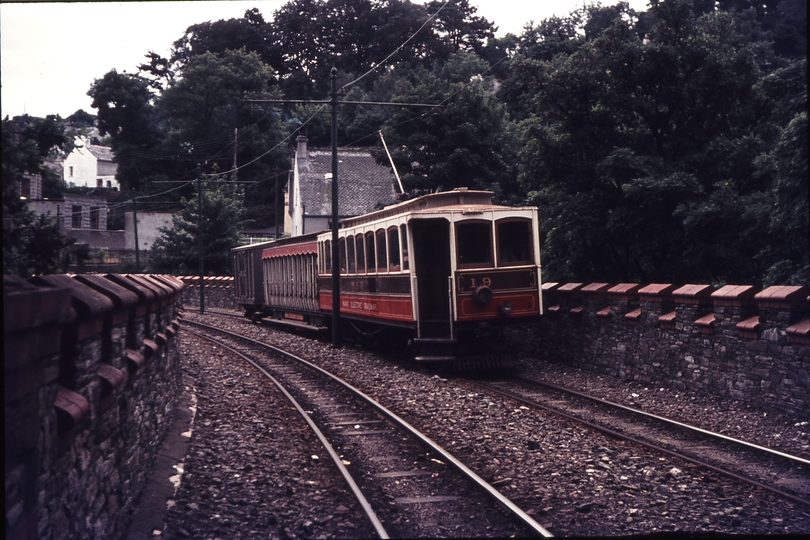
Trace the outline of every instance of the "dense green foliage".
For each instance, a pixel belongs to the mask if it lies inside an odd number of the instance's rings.
[[[327,100],[330,70],[336,66],[344,100],[440,104],[435,108],[341,105],[338,138],[340,145],[373,147],[380,162],[388,162],[377,135],[381,129],[410,195],[462,186],[494,190],[497,202],[537,205],[541,215],[544,274],[552,280],[778,283],[808,283],[808,266],[806,5],[802,0],[651,0],[648,11],[636,12],[625,3],[593,5],[525,27],[521,34],[494,38],[495,23],[478,16],[469,0],[430,1],[419,5],[408,0],[290,0],[267,19],[255,8],[241,18],[193,24],[176,42],[168,59],[150,51],[138,75],[109,73],[94,82],[90,90],[102,134],[109,135],[119,163],[119,179],[128,193],[151,196],[172,190],[163,200],[187,199],[183,217],[164,238],[150,263],[164,271],[197,271],[193,256],[196,218],[193,180],[199,163],[206,176],[239,183],[244,191],[244,211],[237,212],[247,225],[267,227],[276,223],[275,181],[285,181],[290,167],[289,150],[298,132],[306,133],[312,146],[328,146],[330,139],[328,106],[250,103],[267,99]],[[212,258],[208,271],[221,267]]]
[[[73,244],[59,229],[53,218],[35,215],[20,196],[17,186],[25,174],[37,174],[43,177],[43,184],[51,187],[60,180],[52,171],[43,166],[43,162],[53,147],[64,147],[68,142],[57,117],[50,116],[44,119],[21,117],[13,121],[7,118],[2,121],[3,237],[3,264],[4,274],[11,274],[27,277],[35,274],[64,272],[69,261],[69,249]]]
[[[185,275],[196,275],[199,271],[200,251],[198,229],[202,214],[202,245],[204,264],[204,272],[208,275],[227,275],[232,273],[231,248],[237,245],[243,221],[244,209],[242,203],[243,195],[238,188],[228,185],[211,185],[207,182],[203,182],[202,212],[196,196],[184,201],[182,210],[175,216],[171,227],[161,228],[162,235],[155,241],[149,255],[149,270],[155,272],[164,272]]]
[[[508,89],[522,133],[521,181],[542,211],[547,274],[582,280],[806,283],[808,279],[806,156],[806,96],[806,59],[778,57],[753,11],[733,12],[700,9],[700,2],[679,0],[657,3],[645,14],[635,14],[624,5],[586,10],[582,23],[548,24],[538,32],[554,38],[534,40],[511,62],[514,75]]]

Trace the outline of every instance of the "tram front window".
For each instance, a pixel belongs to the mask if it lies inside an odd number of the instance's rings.
[[[492,249],[491,226],[491,222],[469,222],[457,224],[456,231],[458,262],[459,267],[492,266]]]
[[[533,261],[532,253],[531,230],[531,222],[522,220],[500,222],[497,225],[498,249],[498,264],[504,266],[526,264],[531,264]]]

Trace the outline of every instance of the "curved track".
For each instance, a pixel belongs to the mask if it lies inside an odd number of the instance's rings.
[[[500,382],[476,383],[490,391],[517,400],[525,405],[554,413],[614,437],[640,444],[773,493],[790,501],[810,507],[810,460],[736,439],[693,426],[544,382],[522,377],[513,377]],[[781,484],[792,487],[790,491],[772,484],[771,478],[777,478]]]
[[[495,503],[510,516],[515,525],[504,528],[499,535],[528,534],[552,536],[548,531],[489,484],[435,442],[402,419],[353,386],[310,362],[267,344],[217,328],[186,320],[183,324],[199,327],[206,333],[214,332],[221,337],[201,336],[215,341],[255,366],[280,389],[286,384],[297,388],[283,391],[313,428],[359,500],[375,530],[382,539],[390,536],[369,499],[379,506],[384,502],[400,506],[400,513],[416,508],[413,523],[425,522],[425,515],[432,515],[433,507],[442,507],[437,512],[447,521],[457,523],[457,527],[469,527],[468,518],[484,504]],[[376,473],[373,464],[363,463],[363,457],[383,451],[389,460],[399,453],[414,455],[413,441],[417,441],[427,466],[418,470]],[[361,461],[354,468],[365,467],[366,471],[361,480],[355,480],[344,465],[345,456],[350,453]],[[394,536],[433,536],[429,530],[404,530],[400,528],[394,532]],[[425,496],[413,496],[410,491],[403,491],[406,477],[410,480],[409,490],[416,487],[424,491]],[[332,428],[329,437],[315,427],[315,417]],[[461,476],[448,477],[445,465],[453,467]],[[467,535],[492,534],[492,530],[476,534],[472,529],[462,530]],[[452,496],[433,495],[449,489]],[[481,493],[490,503],[481,503]],[[424,457],[426,451],[432,458],[428,462]],[[371,492],[371,497],[364,496],[364,490]],[[232,344],[225,346],[222,339]],[[378,456],[370,461],[384,459]]]

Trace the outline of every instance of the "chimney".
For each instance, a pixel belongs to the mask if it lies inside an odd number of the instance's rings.
[[[307,157],[307,144],[308,138],[304,135],[299,135],[296,140],[297,144],[297,148],[296,153],[298,159],[302,159]]]

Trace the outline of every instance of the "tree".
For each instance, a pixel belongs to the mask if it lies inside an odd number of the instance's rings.
[[[438,36],[451,47],[452,52],[463,50],[479,53],[487,40],[494,38],[495,25],[484,18],[476,15],[477,8],[471,5],[469,0],[457,0],[449,2],[442,8],[443,2],[434,0],[427,5],[429,13],[438,12],[436,28]]]
[[[28,209],[26,201],[21,198],[17,186],[25,174],[46,174],[42,161],[54,146],[61,147],[67,143],[56,117],[50,116],[43,120],[25,116],[11,120],[7,118],[2,121],[3,231],[3,261],[4,273],[27,277],[36,273],[49,273],[64,272],[67,266],[67,250],[74,243],[62,234],[54,220],[43,216],[38,216]]]
[[[569,41],[554,45],[555,54],[517,55],[511,67],[516,77],[512,97],[522,103],[511,111],[522,116],[522,181],[540,207],[543,224],[546,270],[557,279],[588,280],[653,280],[761,283],[767,267],[761,254],[775,239],[768,232],[769,211],[775,196],[768,175],[757,174],[756,157],[768,152],[778,138],[780,122],[774,112],[778,104],[757,88],[760,80],[781,63],[749,12],[736,14],[708,9],[704,15],[690,0],[672,0],[654,5],[646,18],[634,16],[620,7],[609,25],[605,20],[611,9],[590,10],[579,24],[590,31],[570,35]]]
[[[264,63],[273,66],[275,58],[271,54],[269,32],[270,28],[257,8],[247,10],[242,18],[205,22],[189,26],[182,37],[174,43],[170,58],[166,59],[151,51],[146,56],[150,63],[139,66],[139,70],[149,74],[152,87],[162,90],[174,80],[175,75],[181,72],[195,56],[207,53],[222,54],[229,50],[244,49],[247,53],[257,53]]]
[[[255,226],[269,226],[275,218],[274,194],[270,180],[289,169],[287,149],[279,144],[287,135],[288,129],[277,109],[249,103],[247,100],[279,98],[278,89],[271,89],[273,74],[270,68],[262,62],[257,54],[243,50],[228,50],[220,54],[206,53],[192,57],[179,75],[161,95],[158,106],[168,132],[162,143],[163,154],[169,157],[169,163],[178,164],[176,178],[181,178],[180,170],[188,174],[198,162],[208,167],[204,172],[229,171],[233,168],[235,149],[238,172],[229,174],[229,178],[255,182],[255,186],[248,188],[251,192],[250,206],[266,208],[251,212]]]
[[[229,185],[213,186],[207,182],[203,182],[204,191],[202,208],[203,228],[203,252],[205,273],[209,275],[229,275],[233,272],[230,249],[237,246],[244,216],[243,195],[240,189]],[[171,227],[160,229],[161,235],[154,243],[148,257],[148,269],[152,272],[164,272],[179,275],[197,274],[199,267],[199,243],[198,226],[200,213],[197,196],[183,201],[183,209],[173,218]]]
[[[116,178],[125,188],[138,190],[148,185],[148,180],[157,173],[155,163],[148,158],[161,139],[152,102],[155,94],[150,90],[148,81],[140,77],[111,70],[101,79],[96,79],[87,94],[93,98],[92,106],[98,110],[98,129],[102,135],[110,134],[112,147],[118,167]]]
[[[404,108],[396,112],[386,126],[385,131],[392,154],[408,190],[444,190],[462,187],[481,189],[494,189],[499,198],[506,199],[515,196],[518,186],[509,180],[516,177],[514,150],[516,146],[515,134],[508,121],[505,107],[497,101],[492,88],[492,81],[479,75],[487,69],[486,63],[472,54],[461,51],[452,55],[446,64],[439,66],[431,72],[412,72],[408,85],[400,85],[392,101],[445,104],[442,108],[428,111]]]

